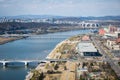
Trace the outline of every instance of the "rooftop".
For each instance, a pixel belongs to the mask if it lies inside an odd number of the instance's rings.
[[[82,42],[78,44],[78,48],[79,52],[97,52],[97,50],[93,44],[94,43],[89,42],[91,43],[82,43]]]

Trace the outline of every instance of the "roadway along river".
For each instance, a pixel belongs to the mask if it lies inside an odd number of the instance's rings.
[[[79,34],[87,33],[90,31],[88,30],[75,30],[77,31],[72,31],[62,32],[54,33],[44,34],[36,36],[31,37],[24,39],[18,40],[13,42],[7,43],[3,45],[0,45],[0,59],[7,59],[5,60],[10,59],[44,59],[57,44],[61,41],[71,36]],[[31,68],[34,68],[38,65],[36,64],[32,64],[28,67],[27,68],[23,66],[17,66],[21,64],[19,64],[14,66],[12,65],[11,67],[11,65],[5,68],[6,67],[3,67],[0,63],[0,80],[24,80],[27,73]]]

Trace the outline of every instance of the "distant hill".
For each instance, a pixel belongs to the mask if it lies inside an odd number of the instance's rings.
[[[60,20],[64,20],[73,21],[79,21],[92,20],[116,20],[120,21],[120,16],[108,16],[98,17],[94,17],[90,16],[92,17],[70,17],[60,18]]]
[[[53,18],[63,20],[74,21],[78,21],[91,20],[119,20],[120,22],[120,16],[106,16],[96,17],[92,16],[88,17],[71,17],[73,16],[69,17],[65,16],[61,16],[47,15],[20,15],[16,16],[6,16],[6,18],[11,19],[46,19],[44,18],[49,19]]]
[[[102,17],[80,17],[81,20],[120,20],[120,16],[104,16]]]
[[[60,16],[48,15],[20,15],[16,16],[5,16],[6,18],[11,19],[39,19],[48,18],[46,19],[54,18],[58,19],[59,18],[63,18],[65,16]]]

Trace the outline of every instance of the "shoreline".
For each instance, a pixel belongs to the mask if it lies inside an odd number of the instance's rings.
[[[0,45],[2,45],[13,41],[20,40],[20,39],[23,39],[28,37],[19,37],[18,35],[16,38],[8,40],[2,42],[0,42]],[[46,33],[40,33],[40,34],[36,34],[36,35],[49,34],[49,33],[66,32],[66,31],[71,31],[71,29],[70,30],[56,31],[55,32],[46,32]],[[79,29],[79,30],[82,30],[82,29]],[[56,45],[56,46],[58,46]],[[76,29],[75,29],[76,30]],[[74,31],[74,30],[73,30]],[[29,36],[28,36],[29,37]],[[1,38],[1,37],[0,37]],[[50,53],[51,53],[51,52]]]
[[[0,43],[0,45],[4,45],[4,44],[18,40],[26,38],[27,37],[17,37],[5,38],[0,37],[1,39],[5,39],[6,40],[2,40]]]
[[[55,58],[52,58],[56,56],[54,55],[58,53],[54,53],[58,47],[62,45],[66,40],[66,39],[62,41],[57,44],[51,52],[47,55],[46,59],[53,59]],[[33,73],[31,72],[30,72],[26,75],[25,80],[29,80],[33,77]],[[35,70],[38,70],[42,68],[40,65],[40,64],[37,66],[36,66]],[[49,61],[48,60],[48,62],[49,62]]]
[[[55,72],[59,71],[57,72],[62,72],[58,74],[53,75],[50,76],[56,76],[57,75],[57,78],[59,74],[60,78],[60,80],[64,80],[67,78],[64,76],[68,74],[72,76],[69,76],[69,80],[75,80],[75,76],[74,72],[76,67],[76,63],[70,61],[62,62],[64,63],[59,63],[55,62],[57,63],[52,63],[49,61],[45,61],[45,63],[42,63],[37,66],[36,67],[36,68],[32,70],[26,75],[25,80],[34,80],[35,78],[36,73],[39,73],[36,75],[40,75],[46,73],[47,73],[49,74],[45,74],[46,78],[45,76],[45,80],[48,80],[50,74],[47,72],[51,71]],[[72,44],[68,44],[71,42],[70,38],[66,38],[68,39],[65,39],[59,42],[54,48],[46,57],[46,59],[64,59],[70,55],[67,55],[61,52],[61,48],[63,48],[63,46],[68,45],[66,46],[70,45],[68,46],[74,45],[72,47],[71,49],[70,47],[70,50],[74,48],[73,47],[74,46],[79,42],[72,42]],[[59,66],[59,69],[56,70],[54,69],[56,64],[57,65]],[[75,39],[76,40],[77,40],[76,36]],[[68,72],[68,70],[70,71],[72,72]],[[69,65],[70,64],[72,65]]]
[[[12,36],[10,40],[10,38],[7,40],[0,42],[0,46],[1,45],[14,41],[26,38],[28,38],[24,36],[22,37],[16,36],[18,37],[13,38]],[[50,32],[46,33],[36,34],[37,35],[47,34],[52,33],[58,33],[56,32]],[[60,32],[66,32],[64,31],[57,31]],[[68,30],[66,31],[71,31],[69,30]],[[0,38],[2,38],[1,36]],[[29,36],[28,35],[28,37],[29,37]],[[3,36],[3,38],[4,38],[4,37]]]
[[[46,59],[53,59],[53,56],[51,55],[56,55],[54,53],[57,48],[63,44],[66,40],[66,39],[62,41],[57,44],[51,52],[47,55]]]
[[[64,44],[69,44],[70,39],[69,41],[69,39],[71,38],[66,38],[68,39],[65,39],[59,42],[54,48],[46,57],[45,59],[59,59],[63,57],[61,57],[63,54],[59,52],[59,48],[60,50],[61,46],[64,46]],[[47,64],[53,64],[49,62],[51,61],[46,61],[44,65],[45,66],[40,66],[43,64],[38,64],[40,65],[36,66],[36,68],[32,70],[26,75],[25,80],[30,80],[34,78],[35,74],[33,73],[35,72],[39,72],[37,73],[41,74],[47,71],[48,69],[45,68]],[[69,62],[69,61],[65,63],[66,68],[70,69],[70,70],[74,71],[76,69],[74,68],[75,69],[71,68],[71,67],[75,67],[75,64],[71,62]],[[67,74],[67,71],[63,71],[64,67],[63,69],[61,68],[63,70],[60,70],[66,73],[64,74],[65,73],[61,74],[62,79],[63,78],[65,78],[64,75]],[[74,74],[71,72],[69,73],[71,74],[73,78],[75,78]],[[73,65],[74,66],[69,67],[69,64]],[[77,42],[73,43],[76,44],[76,43]],[[70,45],[71,45],[71,44],[70,43]],[[64,57],[65,57],[65,56],[64,55]],[[72,69],[73,69],[74,70],[72,70]],[[71,80],[71,79],[70,78],[70,80]],[[33,72],[33,71],[34,71],[34,72]]]
[[[61,41],[54,48],[46,57],[45,59],[60,59],[62,54],[59,52],[59,48],[61,48],[61,46],[63,46],[64,44],[69,44],[69,41],[71,41],[70,38],[68,38]],[[41,66],[41,64],[38,65],[38,66],[37,65],[35,69],[32,70],[39,72],[39,74],[43,73],[44,71],[46,71],[47,69],[45,69],[45,66]],[[31,71],[26,75],[25,80],[31,80],[34,77],[34,73]],[[72,62],[66,62],[66,66],[67,68],[70,68],[68,64],[70,63],[70,64],[74,64]],[[45,65],[50,63],[49,61],[46,61]],[[66,73],[65,74],[62,74],[63,76],[62,77],[64,77],[64,76]],[[72,35],[71,37],[73,37]],[[74,44],[76,44],[76,42]],[[70,44],[71,45],[71,44]],[[65,57],[65,56],[64,56]],[[74,65],[75,66],[75,65]],[[72,68],[71,68],[72,69]],[[40,72],[39,71],[40,71]]]

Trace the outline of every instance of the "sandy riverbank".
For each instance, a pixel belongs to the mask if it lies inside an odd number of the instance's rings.
[[[66,40],[63,40],[63,41],[57,44],[54,49],[50,52],[46,58],[47,59],[54,59],[56,54],[57,54],[56,51],[56,49],[60,47]],[[30,80],[33,76],[34,74],[31,72],[29,72],[28,75],[27,75],[25,80]],[[41,67],[40,63],[35,69],[36,70],[41,70],[42,69],[44,71],[45,70],[44,67]]]
[[[75,80],[75,73],[76,67],[76,63],[70,61],[64,62],[58,62],[52,63],[48,61],[43,65],[44,64],[40,64],[34,69],[34,73],[32,72],[31,72],[26,76],[26,80],[30,80],[35,78],[36,73],[39,73],[36,75],[43,73],[45,74],[45,76],[44,80],[52,80],[54,78],[59,78],[59,80],[69,79],[70,80]],[[79,36],[76,36],[69,38],[62,41],[56,45],[54,49],[50,52],[46,58],[47,59],[61,59],[59,58],[63,59],[66,59],[70,57],[71,53],[75,53],[74,51],[76,47],[77,43],[79,43],[80,39],[80,38]],[[58,69],[55,69],[55,65],[59,66],[58,67]],[[49,71],[52,71],[53,73],[54,74],[49,74]],[[58,73],[55,72],[58,71]],[[72,65],[69,65],[70,64]],[[62,73],[59,73],[60,72]],[[51,76],[53,77],[50,77]]]
[[[45,80],[46,80],[50,79],[51,80],[50,77],[49,78],[50,74],[52,77],[57,77],[58,78],[59,76],[60,80],[62,80],[68,78],[70,80],[75,80],[75,75],[74,71],[75,71],[76,64],[72,62],[68,62],[70,61],[64,63],[63,61],[64,64],[56,63],[51,63],[49,62],[50,61],[46,62],[45,66],[41,66],[41,64],[40,64],[36,67],[34,71],[39,72],[40,75],[42,73],[40,72],[47,73],[47,71],[51,70],[52,67],[53,71],[57,71],[62,73],[49,74],[49,72],[44,79]],[[59,59],[64,57],[64,58],[66,57],[62,55],[67,55],[70,53],[66,54],[61,53],[61,49],[63,52],[66,47],[67,46],[71,46],[72,44],[72,47],[76,45],[74,44],[78,43],[73,41],[72,42],[68,39],[64,40],[56,45],[54,49],[50,52],[46,58],[47,59]],[[32,77],[35,77],[35,74],[31,72],[26,76],[26,80],[35,79]],[[54,69],[53,65],[56,66],[54,65],[58,64],[59,68],[58,70],[54,70],[53,67]],[[67,77],[66,77],[68,73],[68,75],[71,75]],[[71,66],[67,65],[70,64],[71,64]],[[49,66],[47,69],[46,66]],[[65,68],[66,66],[66,70]]]
[[[0,37],[0,45],[10,42],[24,38],[25,37]]]
[[[66,40],[63,40],[63,41],[57,44],[54,49],[50,52],[46,58],[47,59],[55,59],[55,55],[57,54],[57,50],[62,44],[66,42]]]

